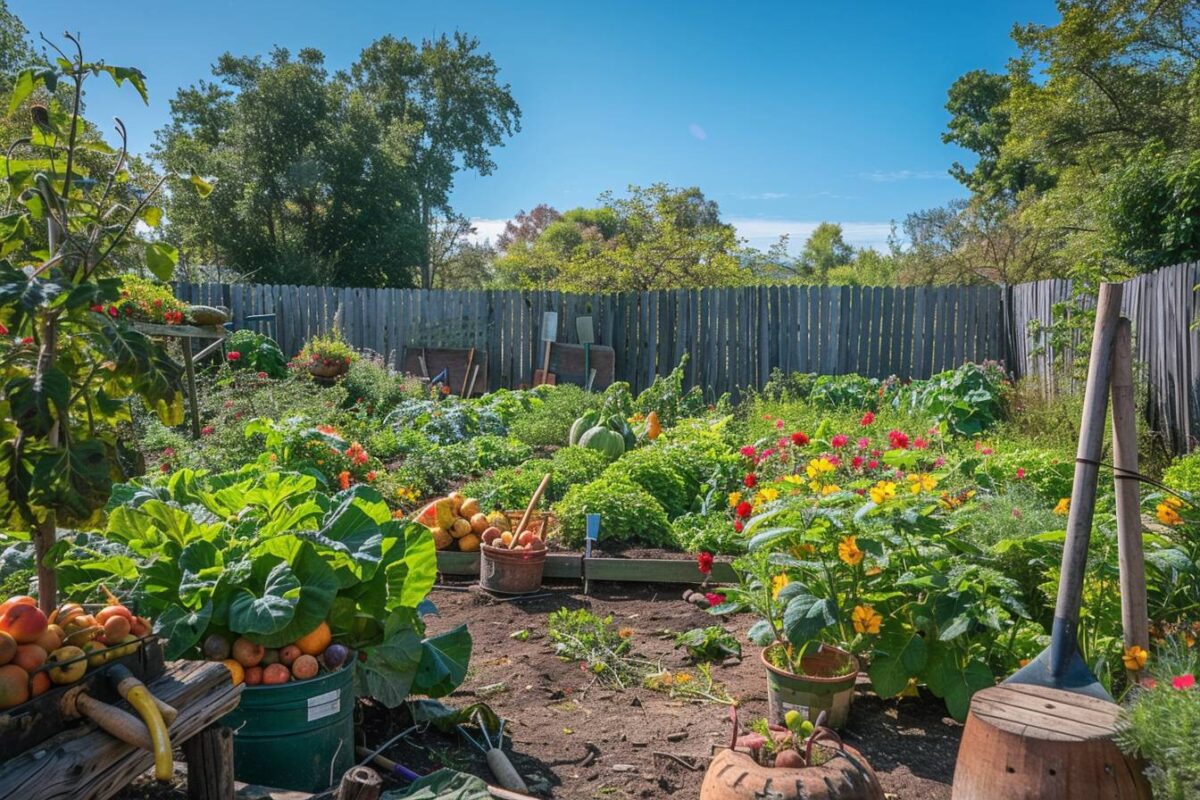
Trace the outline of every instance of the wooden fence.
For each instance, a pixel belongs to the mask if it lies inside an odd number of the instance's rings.
[[[340,308],[342,333],[354,347],[373,349],[398,368],[406,347],[475,347],[488,354],[490,390],[528,384],[538,363],[542,311],[558,311],[557,342],[577,343],[575,318],[591,315],[597,342],[615,349],[615,379],[628,381],[636,392],[673,368],[688,352],[687,384],[702,386],[710,396],[763,385],[773,370],[922,378],[965,362],[1004,359],[1007,330],[1002,309],[1003,289],[996,287],[837,287],[781,286],[584,295],[544,291],[440,291],[225,284],[177,285],[177,296],[189,302],[225,306],[232,309],[235,327],[245,327],[248,315],[274,315],[270,332],[289,356],[295,354],[312,334],[328,330]]]
[[[1200,308],[1195,288],[1200,282],[1200,264],[1175,265],[1135,277],[1125,283],[1122,311],[1132,321],[1134,336],[1134,358],[1140,373],[1139,385],[1147,386],[1146,415],[1151,428],[1161,434],[1167,447],[1174,452],[1186,452],[1200,437],[1200,332],[1192,327]],[[1041,376],[1052,391],[1063,372],[1057,368],[1076,356],[1081,341],[1059,353],[1032,333],[1031,327],[1052,323],[1053,307],[1062,303],[1065,310],[1076,313],[1095,302],[1088,297],[1081,302],[1072,298],[1073,286],[1068,280],[1046,280],[1006,288],[1010,336],[1008,367],[1016,376]]]

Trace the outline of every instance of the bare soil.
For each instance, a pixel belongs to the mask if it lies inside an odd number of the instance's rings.
[[[462,687],[443,701],[456,707],[483,700],[508,721],[505,730],[511,760],[534,794],[544,798],[587,799],[697,797],[711,748],[729,741],[730,727],[728,706],[681,701],[639,686],[618,691],[598,681],[593,674],[555,656],[545,635],[547,615],[560,608],[586,608],[600,616],[612,614],[615,625],[632,629],[633,653],[677,672],[693,666],[684,652],[673,647],[675,633],[713,624],[716,619],[681,599],[683,587],[596,583],[586,597],[577,584],[547,587],[538,595],[514,599],[494,598],[469,583],[441,585],[430,595],[439,612],[427,620],[431,635],[467,622],[474,641],[470,671]],[[869,759],[889,797],[901,800],[947,800],[962,727],[947,717],[942,703],[928,695],[900,700],[881,700],[861,681],[843,737]],[[428,730],[389,747],[384,755],[422,774],[445,765],[493,780],[482,756],[457,737]],[[714,667],[714,677],[738,703],[742,722],[766,715],[766,679],[756,648],[743,639],[751,620],[734,618],[726,626],[741,639],[746,658]],[[373,749],[410,726],[407,712],[367,704],[362,710],[363,735]],[[161,800],[182,797],[181,785],[160,788],[141,780],[117,797]],[[525,641],[512,638],[513,632],[530,631]]]

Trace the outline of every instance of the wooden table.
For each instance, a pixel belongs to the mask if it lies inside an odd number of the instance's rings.
[[[153,754],[117,740],[89,722],[67,730],[0,765],[0,797],[27,800],[103,800],[110,797],[153,766]],[[232,740],[228,730],[214,724],[238,705],[243,686],[233,686],[226,666],[213,662],[178,661],[168,665],[166,674],[149,684],[150,691],[180,712],[170,728],[171,744],[183,747],[187,759],[189,797],[193,800],[233,800]]]
[[[192,438],[198,440],[200,436],[199,413],[194,363],[194,358],[202,358],[220,346],[221,342],[228,334],[223,326],[168,325],[142,322],[134,322],[131,327],[149,336],[179,338],[183,354],[189,401]],[[191,338],[216,340],[204,348],[200,353],[193,356]]]

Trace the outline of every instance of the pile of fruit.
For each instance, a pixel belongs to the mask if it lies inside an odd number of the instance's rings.
[[[335,671],[350,662],[350,650],[344,645],[332,642],[331,630],[326,622],[322,622],[312,631],[292,643],[279,648],[267,648],[244,637],[236,638],[231,644],[228,638],[220,634],[211,634],[203,640],[202,649],[206,660],[223,662],[230,671],[234,685],[276,685],[316,678],[321,670]]]
[[[13,596],[0,605],[0,709],[10,708],[48,691],[52,686],[74,683],[83,677],[89,667],[98,668],[109,661],[135,652],[140,639],[150,633],[151,621],[135,615],[110,594],[109,604],[92,614],[76,603],[66,603],[47,615],[41,611],[33,597]]]
[[[486,514],[481,511],[478,499],[463,497],[459,492],[452,492],[445,497],[435,499],[418,512],[413,520],[430,529],[438,550],[458,550],[464,552],[478,552],[481,542],[489,542],[488,533],[494,531],[493,539],[510,530],[511,526],[506,515],[498,511]]]
[[[504,519],[507,526],[503,529],[495,526],[486,528],[482,536],[482,544],[499,548],[518,550],[546,550],[546,544],[539,531],[527,528],[517,535],[507,528],[508,519]]]

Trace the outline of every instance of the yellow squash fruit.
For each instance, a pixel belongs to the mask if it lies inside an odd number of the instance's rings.
[[[480,548],[480,537],[473,533],[469,533],[458,540],[458,545],[460,550],[464,552],[477,552]]]
[[[463,517],[469,519],[480,512],[480,508],[479,501],[474,498],[468,498],[463,501],[458,513]]]
[[[646,418],[647,428],[647,438],[654,441],[662,432],[662,427],[656,411],[650,411]]]
[[[460,538],[472,532],[472,525],[467,519],[459,518],[454,521],[450,531],[454,538]]]
[[[439,527],[430,529],[435,543],[436,550],[444,550],[450,547],[453,541],[453,536],[444,528]]]
[[[476,534],[482,534],[490,525],[487,516],[481,513],[475,513],[470,519],[470,523],[471,531]]]

